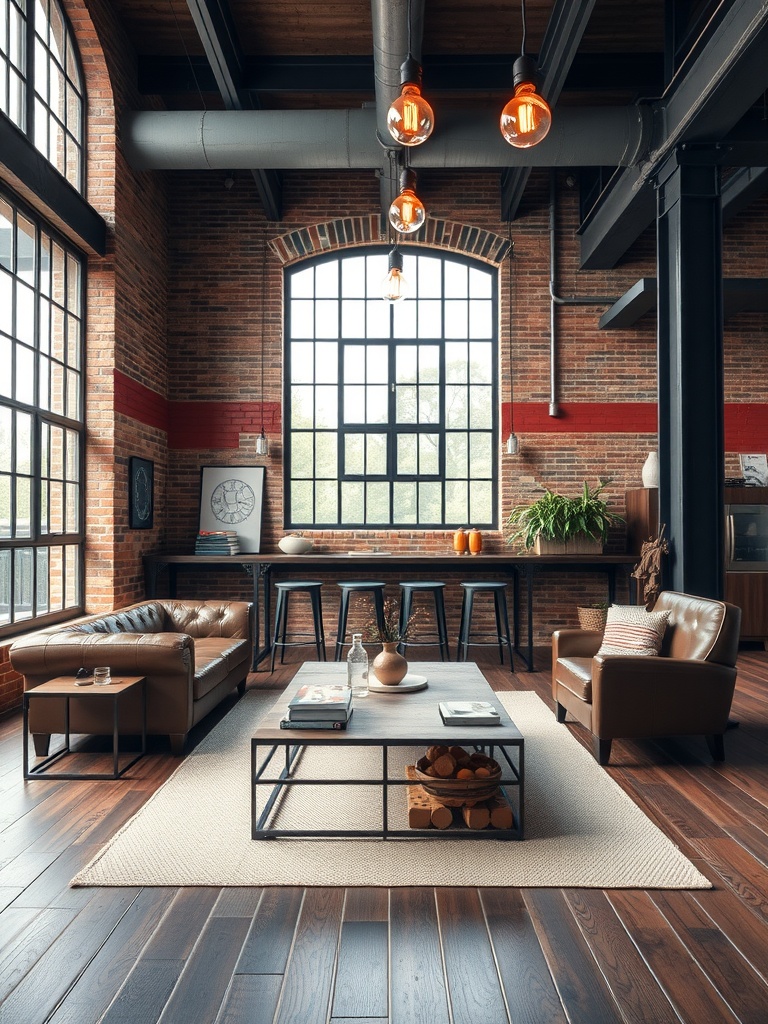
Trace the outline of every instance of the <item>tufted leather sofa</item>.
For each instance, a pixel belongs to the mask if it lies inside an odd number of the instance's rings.
[[[552,640],[552,690],[558,722],[564,722],[568,712],[592,732],[595,757],[602,764],[608,764],[613,738],[649,738],[679,735],[704,735],[714,760],[724,760],[724,739],[735,686],[741,609],[728,603],[669,591],[661,592],[652,610],[670,612],[660,656],[597,655],[603,633],[571,629],[556,631]]]
[[[24,677],[25,691],[59,675],[73,675],[80,667],[110,666],[113,674],[145,675],[147,682],[147,730],[149,734],[168,734],[174,754],[181,755],[188,731],[236,686],[243,692],[253,653],[252,605],[246,602],[170,600],[144,601],[114,612],[88,617],[17,640],[9,650],[12,667]],[[30,727],[38,756],[47,752],[51,733],[63,733],[64,711],[63,701],[33,701],[30,707]],[[86,700],[72,703],[72,732],[99,734],[112,734],[111,709],[90,707]],[[140,733],[139,715],[126,707],[124,733]]]

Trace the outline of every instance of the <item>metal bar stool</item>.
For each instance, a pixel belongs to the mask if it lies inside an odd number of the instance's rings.
[[[511,670],[514,666],[506,597],[507,584],[502,582],[476,581],[476,582],[461,582],[464,593],[462,604],[457,655],[457,661],[466,661],[468,646],[493,646],[498,643],[501,664],[504,664],[504,644],[508,648]],[[475,594],[489,593],[493,595],[496,624],[496,633],[472,633],[471,624]],[[470,639],[473,637],[494,637],[492,642],[484,642]]]
[[[284,581],[275,583],[277,594],[274,635],[272,644],[270,672],[274,671],[276,648],[281,647],[281,665],[284,660],[284,651],[286,647],[316,645],[318,660],[326,661],[325,640],[322,616],[321,593],[322,582],[318,581]],[[287,622],[290,593],[307,593],[310,599],[315,633],[297,632],[287,633]],[[288,637],[312,637],[312,640],[288,640]]]
[[[339,582],[338,585],[341,590],[341,597],[335,649],[335,661],[340,661],[347,631],[347,621],[350,595],[360,593],[371,593],[373,602],[375,615],[379,629],[383,632],[384,626],[384,594],[385,582],[370,581],[351,581]]]
[[[450,654],[447,630],[444,600],[444,583],[433,581],[408,582],[400,582],[401,598],[399,626],[401,636],[404,631],[412,610],[413,597],[415,593],[432,594],[434,600],[436,631],[420,634],[418,639],[403,641],[398,646],[399,654],[406,654],[406,649],[410,646],[439,646],[441,661],[450,661]],[[424,639],[435,636],[436,640]]]

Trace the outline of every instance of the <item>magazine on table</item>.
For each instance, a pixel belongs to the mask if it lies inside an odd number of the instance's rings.
[[[487,725],[497,725],[501,724],[499,712],[493,704],[483,701],[444,701],[439,703],[439,708],[444,724],[449,725],[466,725],[470,726]]]
[[[351,690],[347,685],[333,684],[306,684],[301,686],[289,703],[288,718],[294,721],[319,720],[331,719],[345,720],[348,716],[352,698]]]

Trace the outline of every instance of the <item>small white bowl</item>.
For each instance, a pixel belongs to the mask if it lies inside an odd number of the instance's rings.
[[[285,554],[294,555],[299,555],[307,553],[312,547],[313,543],[311,539],[305,537],[294,535],[286,535],[278,542],[278,546]]]

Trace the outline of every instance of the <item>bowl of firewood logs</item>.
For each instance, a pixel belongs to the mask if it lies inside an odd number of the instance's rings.
[[[480,752],[469,752],[460,746],[432,745],[415,764],[415,773],[424,790],[444,805],[450,807],[473,806],[478,802],[488,799],[496,794],[501,776],[501,767],[494,759]]]

